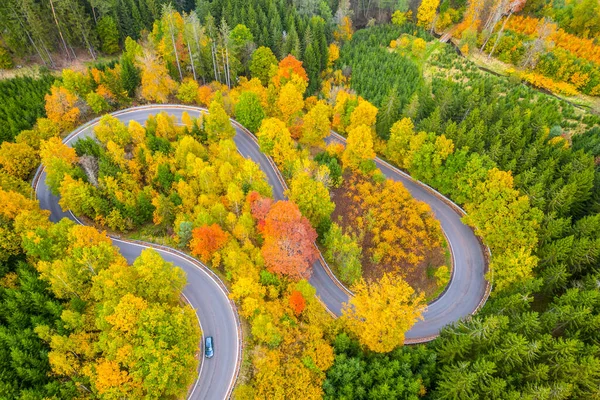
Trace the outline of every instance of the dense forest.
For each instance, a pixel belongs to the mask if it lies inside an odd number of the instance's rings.
[[[383,149],[384,155],[414,176],[428,183],[464,206],[469,214],[464,220],[475,227],[492,250],[495,294],[477,318],[445,330],[431,347],[438,353],[438,376],[433,386],[433,398],[535,398],[554,390],[561,390],[563,398],[585,398],[593,395],[595,389],[590,385],[598,375],[598,358],[590,358],[596,338],[585,333],[598,311],[595,267],[598,261],[598,172],[594,161],[597,156],[598,117],[584,114],[567,104],[540,94],[519,84],[483,72],[448,48],[429,42],[427,46],[428,58],[423,61],[409,44],[419,39],[405,37],[396,27],[378,27],[357,32],[347,46],[352,57],[345,58],[343,46],[338,68],[362,71],[375,70],[378,54],[390,44],[390,38],[400,36],[390,58],[404,57],[404,64],[414,63],[427,72],[429,79],[408,83],[416,86],[407,103],[399,103],[391,110],[384,106],[378,118],[389,119],[388,113],[403,119],[393,125]],[[373,76],[357,83],[350,77],[350,85],[368,99],[374,88],[383,86],[383,77]],[[573,346],[557,362],[552,353],[562,346]],[[571,364],[575,370],[560,369]],[[575,309],[583,313],[579,321]],[[374,101],[381,101],[381,91]]]
[[[7,141],[11,141],[23,130],[30,129],[39,118],[45,116],[44,105],[44,96],[49,92],[51,84],[54,82],[55,78],[50,75],[44,75],[38,78],[22,77],[0,81],[0,118],[0,142]]]
[[[11,0],[0,5],[0,67],[30,59],[54,67],[87,51],[91,58],[113,54],[112,59],[51,75],[0,81],[0,237],[0,398],[183,398],[197,375],[200,332],[194,310],[180,300],[186,274],[149,249],[129,265],[104,232],[169,245],[202,261],[224,280],[243,322],[244,356],[233,398],[386,399],[596,399],[600,382],[599,326],[600,320],[600,117],[538,89],[565,95],[598,95],[599,4],[593,0],[555,4],[540,0],[504,2],[496,1],[237,1]],[[451,276],[440,227],[428,206],[413,199],[401,184],[386,180],[373,161],[377,155],[449,197],[468,212],[463,220],[491,251],[488,277],[493,293],[477,315],[446,327],[436,339],[424,345],[404,346],[404,335],[420,317],[425,303],[443,291]],[[331,318],[307,280],[320,249],[336,276],[355,293],[338,319]],[[275,201],[263,170],[235,150],[233,117],[254,134],[261,151],[272,158],[286,185],[286,201]],[[88,226],[65,220],[53,224],[39,207],[28,181],[40,162],[45,166],[51,191]],[[209,108],[197,118],[159,113],[142,123],[124,124],[107,112],[145,103],[182,103]],[[511,77],[495,76],[465,57],[480,55],[516,66]],[[60,139],[81,123],[102,115],[93,135],[65,146]],[[346,146],[325,141],[332,128],[347,138]],[[435,35],[449,32],[456,47],[440,42]]]

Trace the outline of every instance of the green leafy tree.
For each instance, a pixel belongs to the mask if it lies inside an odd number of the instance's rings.
[[[9,53],[6,48],[2,47],[0,47],[0,69],[9,69],[13,68],[14,65],[11,57]]]
[[[100,95],[95,92],[89,92],[86,97],[86,101],[94,113],[100,114],[106,111],[110,110],[110,106],[104,97]]]
[[[359,279],[362,275],[362,268],[361,263],[362,249],[358,243],[350,235],[343,233],[342,229],[338,224],[333,223],[327,232],[324,237],[323,244],[326,248],[325,257],[332,263],[337,272],[337,276],[345,283],[351,285]]]
[[[218,142],[219,140],[232,139],[235,135],[235,130],[231,124],[229,117],[225,111],[222,104],[217,100],[213,100],[209,107],[209,113],[204,118],[204,128],[208,136],[209,142]]]
[[[265,86],[268,84],[272,74],[273,67],[277,67],[277,59],[270,48],[262,46],[257,48],[252,55],[250,63],[250,71],[253,77],[260,79],[261,83]]]
[[[328,190],[322,182],[315,180],[306,172],[300,172],[293,177],[290,183],[290,188],[285,193],[287,197],[295,203],[303,214],[320,233],[330,224],[330,218],[331,214],[335,208],[335,204],[331,200],[330,195]]]
[[[129,37],[125,38],[125,50],[121,57],[121,74],[120,79],[123,87],[128,93],[129,97],[134,97],[137,89],[141,83],[141,78],[140,69],[135,65],[134,61],[136,57],[141,56],[141,46]]]
[[[266,116],[257,93],[246,91],[241,94],[235,109],[235,116],[238,122],[251,131],[251,132],[256,133],[260,127],[262,121]]]
[[[324,399],[350,398],[354,399],[393,398],[421,398],[435,380],[436,368],[436,353],[426,346],[400,347],[384,355],[362,350],[357,342],[351,339],[345,333],[341,333],[334,339],[335,361],[333,365],[327,372],[327,377],[323,385]]]
[[[96,28],[102,44],[102,51],[106,54],[114,54],[120,51],[119,44],[119,32],[115,20],[111,16],[107,15],[101,18],[98,22]]]
[[[179,87],[176,96],[181,102],[188,104],[195,104],[198,96],[198,90],[199,86],[197,82],[190,78],[186,78]]]

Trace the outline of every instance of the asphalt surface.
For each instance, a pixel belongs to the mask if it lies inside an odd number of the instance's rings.
[[[413,180],[409,176],[377,159],[377,165],[387,177],[402,182],[415,198],[429,204],[447,236],[454,261],[454,268],[451,281],[446,291],[435,301],[429,305],[423,315],[424,319],[416,324],[406,335],[407,340],[426,340],[438,334],[441,328],[473,313],[486,295],[487,282],[484,277],[486,266],[483,250],[472,230],[461,222],[461,215],[439,195]],[[204,335],[215,337],[215,356],[211,359],[203,359],[194,391],[190,394],[189,399],[223,399],[229,397],[237,375],[240,333],[238,329],[235,309],[222,286],[207,268],[201,268],[184,258],[165,251],[159,251],[164,258],[182,268],[187,274],[188,284],[184,290],[184,294],[196,311],[199,318]],[[259,149],[258,145],[250,134],[234,124],[236,131],[235,141],[240,153],[258,163],[272,187],[274,199],[284,199],[285,185],[274,165]],[[314,263],[310,283],[316,288],[317,294],[331,313],[340,316],[343,304],[349,300],[348,292],[337,283],[320,260]],[[134,120],[142,124],[150,116],[165,111],[179,119],[184,111],[194,118],[204,111],[198,107],[158,105],[133,108],[113,113],[124,123]],[[51,194],[45,182],[45,172],[42,172],[36,188],[41,208],[51,210],[51,220],[57,221],[64,217],[73,219],[73,215],[60,209],[57,197]],[[131,263],[145,246],[128,243],[113,238],[113,243]],[[78,138],[93,135],[92,127],[99,121],[95,120],[80,128],[66,138],[66,143],[70,145]],[[327,140],[346,141],[343,137],[333,134]]]

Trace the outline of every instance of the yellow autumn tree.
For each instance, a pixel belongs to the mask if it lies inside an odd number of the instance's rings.
[[[46,181],[54,194],[59,194],[59,189],[66,173],[70,173],[73,165],[79,160],[74,149],[64,144],[59,138],[55,137],[41,143],[40,152],[41,161],[45,165],[47,176]]]
[[[230,121],[229,117],[222,104],[217,98],[210,103],[209,109],[209,113],[204,115],[204,128],[208,137],[209,142],[217,142],[221,140],[231,139],[235,136],[236,132]]]
[[[288,82],[281,89],[277,102],[277,106],[281,116],[281,120],[285,122],[289,126],[295,125],[296,119],[300,114],[301,111],[304,106],[304,102],[302,94],[292,82]]]
[[[393,162],[401,168],[406,168],[410,165],[406,162],[410,153],[410,144],[411,140],[415,134],[414,129],[414,124],[410,118],[404,118],[394,123],[390,130],[390,137],[387,143],[385,152],[387,157]]]
[[[418,25],[428,28],[430,27],[434,20],[438,6],[439,6],[440,0],[422,0],[422,2],[418,9],[417,15],[417,19]]]
[[[53,86],[50,94],[45,95],[45,107],[46,113],[49,119],[59,125],[63,129],[68,129],[74,126],[78,119],[80,114],[79,108],[75,106],[78,98],[64,87]]]
[[[353,170],[359,170],[363,162],[371,160],[375,157],[375,153],[373,149],[373,140],[371,130],[367,125],[359,125],[349,131],[345,150],[342,156],[342,161],[345,167],[350,168]]]
[[[39,162],[37,154],[34,148],[33,148],[26,143],[17,143],[3,142],[0,148],[0,165],[2,165],[4,171],[11,175],[24,180],[31,172]]]
[[[129,135],[131,139],[136,146],[145,141],[146,137],[146,130],[141,124],[136,121],[129,121],[128,129]]]
[[[140,59],[140,65],[142,66],[141,83],[141,95],[146,101],[161,103],[166,103],[169,97],[177,88],[177,84],[169,75],[166,67],[152,52],[146,52],[143,58]]]
[[[198,96],[199,85],[194,79],[190,78],[186,78],[179,87],[176,97],[184,103],[188,104],[192,104],[196,103]]]
[[[273,159],[279,166],[283,166],[284,162],[293,158],[294,151],[293,144],[290,133],[284,122],[276,118],[263,119],[260,129],[257,133],[258,142],[261,150],[266,154],[273,157]]]
[[[325,144],[323,139],[327,137],[331,128],[330,115],[330,108],[323,101],[319,101],[304,117],[302,129],[302,137],[300,138],[300,142],[309,146],[313,146],[324,147]]]
[[[100,120],[98,124],[94,127],[94,133],[99,141],[105,144],[112,141],[122,147],[124,147],[130,142],[131,138],[129,130],[122,121],[111,115],[105,115]]]
[[[353,286],[354,295],[348,303],[344,304],[342,312],[347,326],[358,338],[361,344],[373,351],[382,353],[390,351],[404,343],[405,333],[420,319],[423,310],[424,294],[416,295],[413,289],[399,276],[385,274],[378,282],[367,283],[362,279]]]
[[[439,222],[434,217],[429,205],[412,198],[409,191],[399,182],[388,179],[384,182],[376,183],[371,179],[360,175],[353,175],[344,180],[345,190],[344,197],[348,199],[348,205],[344,218],[347,233],[351,233],[360,238],[359,243],[365,251],[365,255],[385,271],[394,271],[400,273],[405,273],[413,269],[429,255],[439,251],[443,236]],[[368,214],[369,218],[362,218]]]
[[[359,99],[358,105],[355,107],[350,116],[350,125],[347,129],[351,129],[360,125],[365,125],[371,128],[373,128],[375,124],[378,111],[377,107],[376,107],[369,102],[363,99]]]
[[[351,18],[348,16],[344,16],[339,23],[336,28],[334,32],[334,38],[338,41],[347,41],[351,39],[354,31],[353,29],[352,22]]]
[[[0,208],[0,215],[9,219],[14,219],[20,213],[24,211],[29,211],[35,209],[37,206],[37,201],[28,198],[19,193],[12,191],[7,191],[0,189],[0,201],[2,205]]]
[[[475,186],[473,192],[473,200],[464,206],[467,214],[464,218],[465,223],[475,228],[475,232],[482,237],[494,255],[494,260],[491,266],[494,273],[493,277],[495,290],[501,290],[508,287],[514,282],[526,280],[533,276],[533,269],[537,264],[537,258],[532,255],[537,245],[537,230],[543,217],[542,212],[535,207],[531,207],[529,197],[521,194],[518,190],[514,188],[513,178],[511,173],[492,168],[488,172],[487,178]]]
[[[166,113],[167,112],[160,112],[156,117],[156,136],[159,137],[164,138],[170,141],[174,141],[176,139],[178,132],[176,125],[175,117]]]
[[[339,59],[340,53],[340,49],[338,45],[332,42],[329,46],[328,51],[328,58],[327,65],[329,68],[332,67],[335,62]]]
[[[94,385],[100,394],[106,396],[125,396],[130,390],[122,390],[123,388],[131,385],[131,378],[126,370],[121,369],[119,363],[111,360],[101,359],[95,364],[95,373],[92,377]]]

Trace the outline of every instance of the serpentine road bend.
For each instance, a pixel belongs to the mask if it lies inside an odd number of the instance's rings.
[[[448,239],[454,262],[452,278],[447,289],[437,300],[430,304],[423,314],[424,320],[417,323],[406,335],[407,342],[425,341],[438,334],[441,328],[473,313],[484,299],[487,293],[488,284],[484,277],[486,266],[483,250],[472,230],[461,222],[461,215],[438,194],[415,181],[402,172],[377,159],[377,165],[387,177],[402,182],[415,198],[429,204],[438,219]],[[204,335],[215,337],[215,356],[211,359],[202,358],[198,378],[188,397],[190,399],[223,399],[229,397],[238,374],[241,338],[236,310],[218,278],[205,267],[173,252],[157,249],[164,259],[182,268],[187,274],[188,283],[184,290],[184,294],[196,311]],[[254,137],[246,130],[234,123],[236,134],[234,140],[240,153],[256,162],[264,172],[273,189],[274,198],[278,200],[284,199],[285,185],[279,172],[269,158],[262,153]],[[318,260],[314,264],[310,282],[315,288],[320,299],[334,315],[341,315],[342,303],[348,302],[349,293],[335,281],[322,262]],[[164,111],[175,116],[180,122],[183,111],[196,118],[207,110],[197,107],[174,105],[154,105],[137,107],[115,112],[114,116],[126,124],[130,121],[137,121],[143,125],[148,117]],[[50,210],[52,221],[56,222],[63,218],[69,218],[79,222],[71,213],[62,211],[58,203],[59,199],[51,193],[46,183],[46,173],[41,167],[38,171],[39,180],[34,179],[35,189],[42,209]],[[148,246],[122,241],[113,237],[113,243],[130,263]],[[93,135],[93,127],[99,122],[98,118],[72,132],[63,142],[71,146],[77,139]],[[333,133],[326,140],[345,142],[343,137]]]

